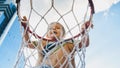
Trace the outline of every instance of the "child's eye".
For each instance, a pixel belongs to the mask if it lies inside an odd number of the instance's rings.
[[[56,27],[56,29],[60,29],[60,27]]]
[[[55,29],[59,29],[61,28],[57,28]]]

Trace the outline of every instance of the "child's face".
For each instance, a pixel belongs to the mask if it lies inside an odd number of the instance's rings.
[[[52,24],[49,28],[49,30],[47,34],[47,37],[53,39],[57,39],[55,38],[60,39],[62,36],[63,38],[63,30],[61,25],[56,23]]]

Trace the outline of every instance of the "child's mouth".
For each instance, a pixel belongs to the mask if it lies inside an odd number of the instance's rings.
[[[54,31],[53,33],[56,34],[58,33]]]

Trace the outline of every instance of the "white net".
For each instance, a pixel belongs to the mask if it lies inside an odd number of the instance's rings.
[[[91,23],[92,14],[95,12],[91,12],[90,6],[91,4],[89,3],[93,1],[91,0],[46,0],[17,0],[18,10],[18,16],[20,20],[21,23],[22,21],[22,27],[23,25],[24,29],[21,28],[21,31],[23,38],[20,49],[19,50],[16,62],[14,67],[17,68],[61,68],[85,68],[85,56],[86,46],[88,46],[88,33],[89,29],[91,26],[90,21]],[[83,27],[82,23],[83,24],[85,24],[84,26],[84,30],[83,32],[81,26]],[[53,40],[50,39],[54,37],[54,40],[52,39]],[[88,23],[87,27],[86,24],[86,23]],[[62,36],[60,35],[64,35],[64,37]],[[93,3],[92,6],[93,8]]]

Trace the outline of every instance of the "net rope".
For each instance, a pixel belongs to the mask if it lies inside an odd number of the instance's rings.
[[[62,14],[56,7],[55,2],[55,0],[50,0],[51,5],[50,6],[44,14],[40,14],[34,7],[33,4],[35,0],[28,0],[29,5],[30,9],[29,14],[27,17],[27,20],[24,21],[23,18],[23,17],[20,11],[23,9],[21,9],[22,4],[20,3],[24,0],[16,0],[17,5],[17,9],[18,15],[20,22],[21,22],[25,22],[22,24],[20,23],[21,25],[26,27],[25,31],[21,26],[22,41],[21,45],[19,49],[18,53],[14,67],[15,68],[42,68],[40,66],[46,64],[46,59],[48,64],[49,62],[49,65],[54,68],[55,66],[59,65],[59,68],[67,68],[67,65],[70,68],[74,68],[74,67],[71,61],[75,58],[77,59],[75,63],[75,68],[85,68],[85,59],[86,45],[84,41],[85,38],[88,37],[88,34],[90,30],[92,24],[91,24],[84,30],[84,34],[82,36],[81,29],[81,25],[85,23],[87,22],[85,21],[91,22],[94,12],[94,6],[92,0],[88,0],[88,1],[85,13],[82,21],[79,21],[74,10],[75,6],[76,0],[72,0],[72,5],[70,9],[66,12]],[[43,21],[44,19],[44,24],[46,24],[48,28],[49,24],[49,22],[46,16],[52,11],[53,9],[59,17],[60,18],[56,19],[56,22],[60,22],[58,21],[62,20],[64,24],[64,26],[68,31],[64,34],[67,35],[69,34],[69,38],[65,38],[59,39],[55,36],[57,40],[57,42],[54,42],[51,46],[51,47],[55,45],[59,45],[61,46],[56,46],[48,52],[47,53],[41,43],[41,41],[45,40],[47,41],[51,41],[51,39],[48,39],[44,37],[46,36],[48,31],[44,33],[40,37],[36,31]],[[40,42],[36,45],[40,45],[41,49],[46,52],[46,54],[42,60],[42,62],[43,63],[39,64],[39,67],[36,67],[35,63],[38,61],[38,53],[42,53],[40,52],[42,51],[38,50],[38,46],[34,46],[36,47],[33,49],[28,48],[27,46],[29,42],[34,36],[35,40],[39,41]],[[76,23],[75,25],[70,28],[70,27],[67,22],[65,16],[70,15],[68,14],[72,14],[72,16],[74,19]],[[64,42],[70,42],[68,41],[73,42],[74,46],[71,52],[68,54],[63,45],[66,43]],[[30,22],[32,15],[34,15],[34,13],[40,17],[40,18],[37,22],[37,23],[34,28]],[[51,54],[52,54],[57,57],[57,62],[54,66],[52,66],[52,62],[50,58]],[[57,51],[60,47],[64,54],[61,58],[58,58],[59,57],[56,53],[55,51]],[[24,36],[26,32],[29,32],[29,40],[25,41]],[[75,27],[79,28],[77,29],[78,33],[76,31],[73,35]],[[66,58],[63,63],[59,62],[64,58]],[[82,46],[83,47],[79,48],[79,44],[81,41]],[[45,44],[49,44],[48,42]],[[28,24],[23,24],[25,23],[27,23]],[[82,1],[83,0],[79,1],[82,2]]]

